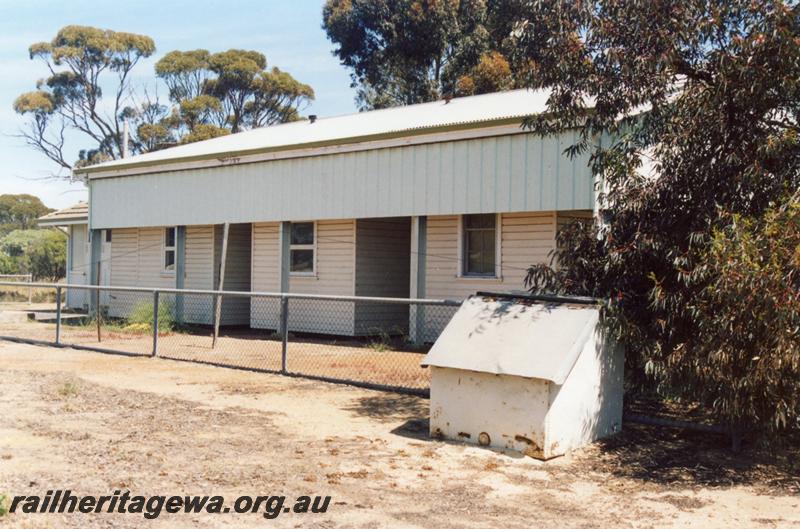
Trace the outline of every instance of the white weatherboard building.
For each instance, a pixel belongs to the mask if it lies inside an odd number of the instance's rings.
[[[430,405],[430,431],[433,436],[517,451],[542,459],[548,459],[620,431],[622,420],[624,355],[622,349],[606,338],[598,324],[599,310],[595,305],[571,300],[546,301],[489,295],[478,295],[466,299],[422,362],[431,369]]]
[[[52,212],[37,219],[38,224],[42,227],[50,227],[62,229],[67,235],[66,270],[66,279],[69,284],[83,285],[88,284],[90,273],[90,261],[88,219],[88,202],[79,202],[74,205],[64,209]],[[86,308],[88,304],[87,290],[67,289],[65,304],[67,308],[80,310]],[[102,239],[101,258],[110,256],[110,232],[101,232],[99,237]],[[101,278],[101,284],[109,284],[108,278]]]
[[[520,127],[525,116],[546,111],[546,93],[520,90],[277,125],[74,170],[88,181],[92,264],[112,285],[216,289],[225,223],[230,227],[223,289],[320,294],[463,299],[479,290],[520,291],[527,266],[548,260],[559,226],[574,218],[591,218],[594,201],[593,179],[586,155],[570,159],[562,151],[576,140],[572,132],[555,137],[539,137]],[[314,310],[290,310],[289,330],[308,330],[345,335],[365,334],[377,324],[409,325],[408,308],[367,310],[350,304],[324,304],[338,316],[321,320]],[[260,300],[225,300],[223,324],[243,324],[272,330],[278,326],[276,311],[259,310]],[[103,230],[110,235],[110,259],[101,261]],[[208,308],[198,308],[191,318],[203,322],[211,321]],[[442,330],[431,322],[422,338],[431,341]]]

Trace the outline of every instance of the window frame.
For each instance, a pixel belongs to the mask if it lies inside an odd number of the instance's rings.
[[[317,221],[289,221],[289,275],[296,277],[316,277],[317,273]],[[292,271],[292,252],[295,250],[312,250],[312,271]],[[292,244],[292,226],[295,224],[308,224],[312,224],[313,242],[312,244]]]
[[[474,214],[462,214],[458,216],[458,243],[457,247],[458,255],[458,264],[457,277],[462,279],[475,280],[502,280],[502,264],[501,260],[502,250],[501,244],[502,238],[502,214],[499,213],[489,214],[494,216],[495,220],[494,269],[492,273],[479,274],[477,273],[468,273],[466,270],[468,263],[466,236],[468,230],[466,228],[466,217],[473,215],[484,215],[484,213],[476,213]]]
[[[169,227],[164,227],[162,234],[162,251],[161,256],[162,274],[167,275],[174,275],[176,272],[175,268],[177,264],[177,226],[173,226]],[[167,262],[166,257],[168,252],[173,252],[173,269],[168,269],[166,263]],[[167,230],[173,230],[173,246],[167,246]]]

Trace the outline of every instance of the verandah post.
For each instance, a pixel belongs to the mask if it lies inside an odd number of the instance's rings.
[[[56,321],[55,342],[56,346],[60,344],[61,320],[61,287],[57,285],[56,290]]]
[[[282,337],[281,366],[281,373],[286,374],[287,372],[287,362],[288,340],[288,310],[289,300],[288,296],[284,294],[281,299],[280,325]]]
[[[226,269],[227,252],[229,233],[229,223],[225,223],[223,230],[223,237],[220,261],[218,289],[220,291],[224,289],[224,281]],[[219,335],[219,329],[221,317],[221,313],[222,297],[218,293],[215,298],[214,326],[212,342],[212,349],[214,349]]]
[[[159,323],[159,291],[155,290],[153,294],[153,341],[152,352],[151,356],[156,357],[158,353],[158,345]]]
[[[427,216],[412,216],[410,259],[410,298],[424,298],[426,294],[426,265],[427,243]],[[409,307],[409,328],[411,341],[418,346],[425,342],[425,305],[411,305]]]

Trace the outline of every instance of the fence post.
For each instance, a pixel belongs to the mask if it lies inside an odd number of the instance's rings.
[[[158,345],[159,323],[158,319],[159,307],[159,291],[155,290],[153,294],[153,338],[152,357],[156,357],[158,354]]]
[[[288,330],[288,310],[289,298],[284,294],[281,298],[281,302],[280,323],[282,338],[281,365],[281,373],[287,374],[287,360],[288,338],[289,331]]]
[[[28,293],[29,293],[28,300],[28,304],[31,305],[32,303],[32,288],[33,288],[31,284],[33,280],[32,274],[27,274],[27,279],[29,284]]]
[[[56,286],[56,322],[55,341],[56,345],[60,345],[61,321],[61,292],[62,290],[60,286]]]

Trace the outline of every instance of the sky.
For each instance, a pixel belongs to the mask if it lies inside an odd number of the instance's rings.
[[[59,167],[15,137],[25,120],[13,111],[12,105],[18,95],[35,89],[36,81],[48,75],[43,62],[29,60],[28,48],[31,43],[51,40],[60,28],[67,25],[86,25],[147,35],[154,39],[157,49],[155,55],[137,65],[133,82],[155,84],[154,63],[168,51],[203,48],[213,52],[234,48],[258,50],[266,55],[269,67],[277,66],[313,87],[317,98],[303,113],[322,116],[340,115],[356,111],[348,72],[331,53],[333,46],[321,28],[322,0],[261,0],[257,1],[165,0],[90,1],[76,0],[34,0],[22,1],[0,0],[0,161],[0,194],[27,193],[39,196],[48,207],[63,208],[87,198],[85,186],[52,177]],[[70,137],[68,155],[76,159],[79,148],[92,146],[74,135]],[[167,91],[161,84],[159,94],[164,95]]]

